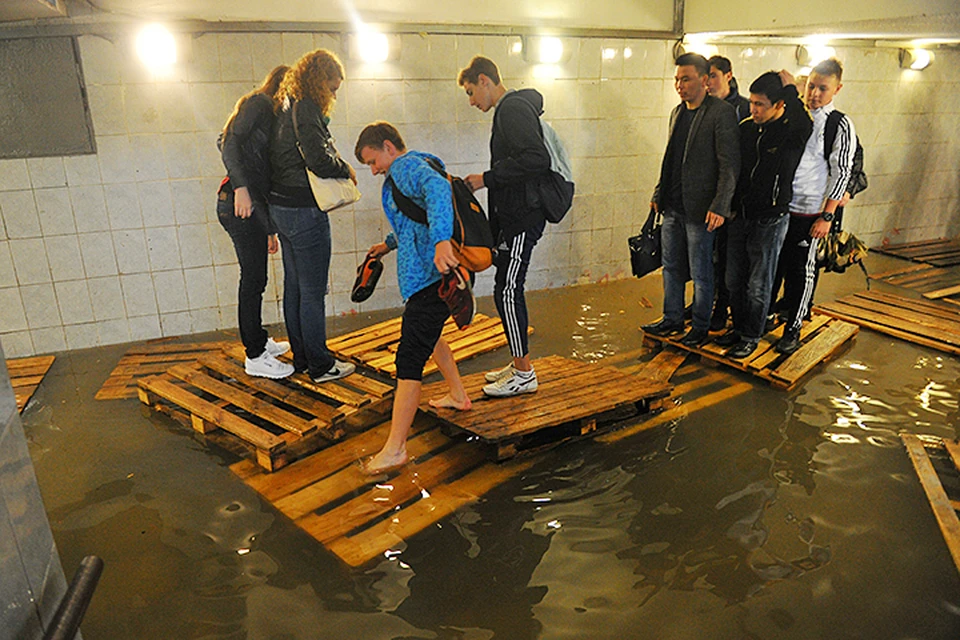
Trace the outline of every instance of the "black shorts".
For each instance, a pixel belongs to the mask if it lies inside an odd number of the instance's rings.
[[[411,296],[406,303],[402,319],[401,337],[395,360],[398,379],[422,381],[423,368],[431,356],[440,337],[445,323],[450,314],[447,304],[439,297],[439,282],[434,282]]]

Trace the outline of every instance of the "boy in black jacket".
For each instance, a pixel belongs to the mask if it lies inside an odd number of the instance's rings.
[[[524,284],[533,249],[544,232],[546,220],[538,205],[531,206],[527,199],[528,187],[550,170],[550,158],[544,142],[539,116],[543,109],[543,96],[533,89],[509,90],[502,84],[498,68],[492,60],[476,55],[468,66],[460,72],[458,82],[464,89],[472,104],[485,113],[495,107],[490,145],[491,169],[481,174],[470,174],[463,179],[473,190],[488,187],[488,206],[490,221],[497,247],[494,262],[496,268],[494,297],[514,360],[504,368],[486,373],[484,393],[490,396],[503,397],[536,391],[538,382],[530,360],[527,338],[528,318],[524,295]]]
[[[763,74],[750,85],[750,118],[740,123],[741,169],[734,201],[739,204],[739,215],[732,220],[729,227],[726,280],[731,296],[734,328],[716,341],[719,345],[733,347],[727,354],[735,358],[745,358],[754,352],[763,333],[774,278],[781,247],[789,224],[789,213],[794,175],[813,126],[812,121],[799,98],[793,76],[785,70],[779,73],[772,71]]]

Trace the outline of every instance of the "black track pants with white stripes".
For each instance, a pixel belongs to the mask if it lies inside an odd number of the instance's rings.
[[[816,249],[818,241],[810,237],[810,229],[817,219],[818,215],[800,216],[791,214],[788,230],[781,252],[779,265],[783,278],[784,295],[781,309],[786,315],[787,329],[799,330],[803,320],[808,314],[812,306],[819,271],[816,265]]]
[[[512,358],[522,358],[528,354],[528,315],[524,293],[525,280],[534,248],[542,234],[545,225],[541,224],[534,228],[526,230],[515,236],[502,240],[494,257],[495,275],[494,299],[508,342]]]

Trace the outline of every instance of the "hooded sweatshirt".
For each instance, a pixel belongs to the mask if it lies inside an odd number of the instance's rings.
[[[484,183],[487,187],[489,216],[495,240],[511,238],[544,222],[545,218],[539,207],[536,189],[539,179],[550,171],[550,157],[545,145],[539,117],[543,110],[543,97],[537,90],[529,88],[509,91],[498,100],[494,114],[490,144],[491,168],[484,173]]]

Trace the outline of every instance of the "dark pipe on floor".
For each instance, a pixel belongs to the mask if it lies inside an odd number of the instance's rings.
[[[75,637],[98,582],[103,569],[103,560],[97,556],[87,556],[82,561],[44,636],[44,640],[73,640]]]

